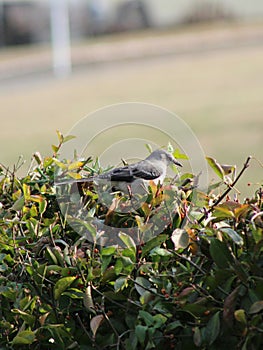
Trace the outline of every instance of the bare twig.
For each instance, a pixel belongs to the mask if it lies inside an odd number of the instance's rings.
[[[200,223],[206,218],[209,213],[213,211],[213,210],[222,200],[235,186],[238,181],[244,172],[249,166],[249,163],[252,157],[250,156],[249,156],[244,164],[244,165],[240,172],[234,181],[231,185],[228,185],[228,187],[225,191],[212,205],[202,216],[198,221],[198,223]]]

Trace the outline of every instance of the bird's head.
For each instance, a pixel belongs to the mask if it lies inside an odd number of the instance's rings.
[[[182,164],[175,159],[173,155],[165,150],[161,149],[158,149],[151,153],[150,155],[147,159],[151,161],[152,160],[156,160],[165,162],[168,166],[171,162],[172,163],[178,166],[182,167]]]

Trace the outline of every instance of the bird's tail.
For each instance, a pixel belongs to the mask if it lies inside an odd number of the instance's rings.
[[[78,183],[82,183],[93,182],[95,178],[96,177],[91,177],[87,178],[73,179],[69,179],[55,182],[56,187],[57,186],[69,184]]]

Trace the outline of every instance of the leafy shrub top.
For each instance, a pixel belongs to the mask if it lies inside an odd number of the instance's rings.
[[[79,178],[81,169],[94,173],[101,171],[98,162],[90,160],[70,162],[59,159],[58,152],[62,143],[69,140],[59,134],[59,146],[53,146],[54,156],[43,158],[38,154],[34,155],[34,166],[25,177],[19,178],[14,171],[1,167],[0,190],[0,345],[1,349],[142,349],[221,349],[225,346],[237,349],[261,349],[263,345],[263,251],[262,190],[258,190],[253,198],[240,203],[225,196],[234,185],[228,183],[225,190],[225,171],[212,157],[207,160],[221,178],[220,182],[210,186],[208,193],[199,193],[193,202],[195,177],[190,174],[178,175],[174,184],[166,186],[166,197],[176,205],[171,217],[159,210],[163,202],[164,189],[152,185],[146,203],[134,212],[120,213],[99,203],[97,194],[93,186],[81,187],[82,216],[68,217],[66,211],[58,205],[53,179],[58,170],[64,175]],[[99,244],[98,230],[91,219],[103,220],[109,226],[119,227],[118,238],[122,245],[111,244],[110,239],[105,246]],[[148,219],[157,214],[164,224],[162,232],[156,235]],[[133,228],[140,238],[125,233],[125,227]],[[78,222],[79,231],[75,231],[72,221]],[[74,199],[75,192],[71,189],[67,193]],[[118,197],[118,205],[122,205],[122,198]],[[64,197],[64,209],[68,203]],[[241,172],[248,166],[249,159]]]

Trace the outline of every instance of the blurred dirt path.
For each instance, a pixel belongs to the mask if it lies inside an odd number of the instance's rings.
[[[95,64],[103,64],[121,61],[157,57],[167,55],[175,55],[201,53],[213,50],[228,49],[239,47],[259,45],[263,45],[263,23],[256,24],[239,24],[193,27],[166,32],[154,32],[142,34],[131,33],[87,41],[84,43],[72,45],[72,57],[73,67],[91,66]],[[25,76],[43,72],[50,72],[52,65],[52,54],[49,47],[38,46],[26,47],[18,47],[0,51],[0,83],[13,78]]]

